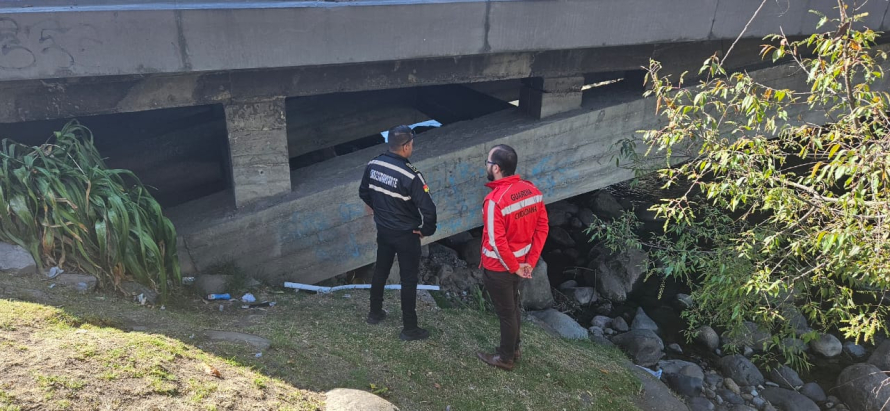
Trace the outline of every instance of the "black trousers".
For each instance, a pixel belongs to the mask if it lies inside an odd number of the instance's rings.
[[[379,313],[382,309],[384,287],[388,278],[396,255],[399,260],[401,287],[401,305],[404,328],[409,330],[417,327],[416,302],[416,294],[421,253],[420,236],[409,231],[405,232],[382,229],[378,227],[378,234],[377,241],[378,245],[376,266],[370,294],[370,312]]]
[[[513,360],[514,354],[519,347],[521,318],[519,289],[520,277],[510,273],[485,270],[483,277],[485,287],[490,296],[500,323],[500,344],[497,351],[504,360]]]

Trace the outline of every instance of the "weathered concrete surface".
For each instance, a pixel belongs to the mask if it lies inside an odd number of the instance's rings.
[[[415,140],[415,155],[411,160],[425,175],[439,213],[439,231],[424,242],[430,242],[479,226],[481,221],[481,202],[488,189],[484,187],[484,158],[490,146],[502,143],[512,145],[520,155],[518,173],[532,181],[541,189],[548,203],[604,187],[631,178],[632,171],[615,167],[616,143],[625,138],[638,138],[637,131],[657,126],[654,101],[640,98],[638,92],[623,92],[617,87],[607,86],[594,89],[580,109],[539,120],[528,119],[512,109],[424,133]],[[235,212],[225,210],[225,193],[180,206],[168,211],[186,245],[181,252],[189,256],[198,270],[219,261],[234,260],[242,266],[255,271],[257,276],[274,283],[284,280],[313,283],[373,262],[376,248],[374,222],[356,193],[365,164],[383,149],[374,147],[299,170],[292,174],[293,192],[271,201],[262,202]],[[798,89],[805,85],[805,75],[792,65],[756,71],[757,78],[764,83]],[[788,117],[795,118],[800,113],[806,120],[818,122],[821,115],[801,107],[799,112],[790,112]]]
[[[198,269],[232,257],[244,267],[256,267],[268,281],[288,280],[314,282],[372,262],[376,248],[374,222],[357,196],[358,183],[366,163],[380,152],[382,148],[371,148],[299,170],[293,176],[294,191],[276,204],[261,204],[238,213],[210,212],[225,194],[185,205],[169,211]],[[479,225],[481,201],[485,194],[484,160],[488,147],[498,143],[511,144],[521,153],[519,172],[541,187],[547,201],[554,201],[630,178],[629,172],[615,168],[608,147],[621,138],[632,137],[635,130],[648,127],[643,112],[652,113],[654,105],[638,100],[635,93],[612,102],[632,101],[608,107],[591,107],[573,115],[558,115],[541,122],[529,119],[509,110],[425,133],[416,140],[413,162],[425,175],[438,208],[440,225],[437,233],[425,241],[433,241]],[[622,127],[603,129],[600,125],[619,122]]]
[[[633,0],[618,2],[581,0],[548,1],[472,0],[455,1],[259,2],[129,2],[60,6],[53,0],[36,1],[0,7],[3,53],[0,57],[0,81],[93,76],[106,76],[298,67],[563,49],[573,49],[735,38],[759,4],[755,2],[720,2],[716,0],[679,0],[668,2]],[[787,36],[811,34],[817,18],[807,10],[815,9],[831,15],[834,2],[812,1],[790,4],[770,2],[744,34],[748,38],[761,38],[782,26]],[[866,24],[877,30],[886,30],[885,14],[888,2],[874,1],[865,3],[857,12],[870,12]],[[408,30],[392,21],[412,22],[416,29]]]
[[[0,123],[6,123],[212,104],[218,104],[278,96],[295,97],[334,93],[525,78],[562,76],[586,73],[638,70],[648,64],[650,57],[662,62],[666,70],[677,73],[687,70],[695,73],[704,59],[716,52],[724,52],[730,47],[731,41],[706,41],[652,45],[623,46],[574,50],[557,50],[477,55],[446,58],[367,63],[363,64],[202,73],[163,74],[52,79],[37,81],[0,82]],[[760,61],[759,52],[762,41],[755,39],[743,39],[735,46],[726,67],[750,66]]]
[[[527,80],[521,89],[519,105],[521,111],[530,117],[539,119],[563,112],[569,111],[579,108],[582,102],[582,88],[585,84],[585,77],[580,75],[567,77],[532,78]]]
[[[225,106],[225,112],[232,171],[232,182],[236,207],[240,207],[257,200],[288,192],[290,188],[290,172],[289,168],[285,114],[285,99],[279,98],[266,101],[229,104]]]

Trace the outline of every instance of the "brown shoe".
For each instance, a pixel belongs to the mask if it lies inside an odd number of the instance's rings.
[[[507,371],[511,371],[514,367],[514,361],[507,361],[503,360],[499,354],[488,354],[480,352],[477,352],[477,357],[484,362],[492,366],[497,367],[503,369]]]
[[[519,361],[521,357],[521,350],[522,349],[518,348],[514,351],[514,356],[513,358],[514,362],[517,361]],[[496,352],[498,351],[498,347],[495,347],[494,350]]]

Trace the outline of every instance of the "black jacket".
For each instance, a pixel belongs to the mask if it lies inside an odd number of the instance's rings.
[[[397,231],[408,231],[419,230],[423,236],[433,235],[436,230],[436,208],[429,193],[429,189],[421,173],[409,163],[407,159],[388,151],[368,163],[359,189],[359,196],[374,212],[374,219],[377,227]]]

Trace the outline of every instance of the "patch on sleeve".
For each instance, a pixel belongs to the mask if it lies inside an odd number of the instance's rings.
[[[426,193],[429,193],[429,189],[428,185],[424,185],[423,188]]]

